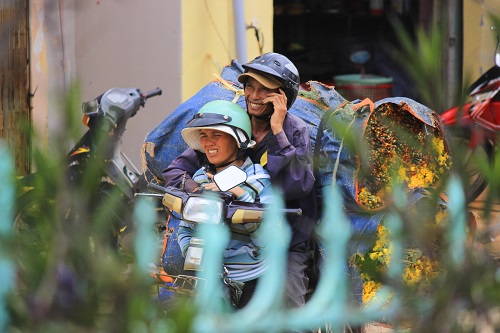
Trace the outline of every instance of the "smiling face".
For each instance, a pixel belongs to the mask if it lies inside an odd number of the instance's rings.
[[[266,87],[258,81],[251,77],[248,77],[245,83],[244,93],[247,105],[247,109],[248,113],[252,116],[263,116],[272,113],[273,109],[272,103],[268,103],[264,104],[263,100],[271,93],[279,93],[279,89],[270,89]]]
[[[199,135],[200,143],[210,163],[215,165],[216,167],[234,161],[237,156],[238,148],[236,140],[229,134],[218,130],[210,129],[200,129]]]

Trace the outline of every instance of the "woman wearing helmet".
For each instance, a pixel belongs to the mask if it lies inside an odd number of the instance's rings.
[[[214,174],[221,171],[231,165],[235,165],[247,172],[247,181],[229,190],[237,200],[248,202],[254,202],[258,200],[262,203],[271,203],[270,184],[270,178],[267,172],[258,164],[254,164],[247,155],[247,149],[252,147],[255,143],[251,138],[250,120],[245,111],[238,105],[228,101],[216,100],[205,104],[181,132],[183,138],[190,147],[206,155],[210,164],[208,168],[202,167],[192,177],[200,186],[201,190],[219,191],[218,187],[212,180]],[[240,301],[239,307],[243,307],[249,300],[255,288],[257,279],[264,272],[268,265],[268,261],[262,255],[261,248],[263,243],[260,228],[260,223],[231,224],[231,239],[226,248],[223,262],[233,280],[245,283]],[[185,257],[194,230],[194,226],[182,220],[179,225],[178,242]]]
[[[190,147],[199,152],[205,154],[212,167],[213,171],[217,172],[232,164],[241,165],[247,157],[247,149],[252,147],[256,144],[251,138],[251,125],[250,120],[246,113],[241,107],[234,103],[224,100],[215,100],[204,105],[193,117],[182,131],[181,134],[183,138]],[[223,147],[216,146],[214,140],[220,138],[224,139]],[[212,149],[213,147],[224,148],[224,151]]]
[[[289,307],[299,307],[304,305],[308,286],[308,277],[306,271],[310,259],[309,242],[317,220],[317,207],[312,160],[313,156],[309,133],[304,120],[288,112],[297,97],[300,81],[298,71],[291,61],[283,55],[271,52],[257,57],[243,66],[245,72],[237,79],[243,84],[248,114],[251,119],[251,136],[256,144],[250,151],[249,155],[253,163],[260,163],[269,174],[274,187],[279,189],[284,197],[286,208],[302,208],[302,217],[288,216],[288,222],[292,230],[292,236],[287,264],[286,299]],[[195,190],[199,185],[190,177],[201,165],[200,160],[191,148],[178,157],[162,172],[166,185],[177,186],[184,182],[187,190]]]

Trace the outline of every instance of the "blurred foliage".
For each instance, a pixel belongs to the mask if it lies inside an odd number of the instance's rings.
[[[402,318],[409,316],[413,332],[497,332],[500,328],[500,262],[497,253],[490,253],[489,248],[492,244],[484,245],[476,241],[482,236],[481,232],[498,221],[496,204],[500,201],[500,164],[490,163],[486,160],[471,161],[480,167],[485,175],[489,185],[483,196],[485,201],[478,201],[474,208],[467,207],[465,203],[458,209],[461,215],[450,215],[447,228],[453,228],[461,218],[468,219],[468,238],[459,264],[455,265],[453,258],[456,250],[445,243],[443,248],[441,273],[428,287],[428,292],[414,301],[414,297],[409,297],[407,288],[398,289],[405,295]],[[428,106],[438,110],[449,103],[443,100],[445,83],[441,76],[442,54],[444,30],[437,23],[427,32],[418,28],[415,38],[409,35],[398,22],[394,22],[402,47],[400,53],[396,56],[418,86],[421,95]],[[467,146],[462,142],[450,142],[454,172],[461,177],[465,185],[468,180],[465,168],[467,154]],[[406,216],[403,234],[417,236],[422,240],[432,239],[432,235],[426,234],[424,224],[420,224],[420,215],[424,215],[429,211],[424,209],[411,216]],[[481,210],[483,228],[475,234],[472,211],[477,208]],[[458,106],[466,100],[467,92],[465,88],[457,99]],[[500,22],[499,17],[491,16],[492,22]],[[499,161],[498,150],[494,160]],[[467,185],[462,190],[467,191]]]
[[[9,241],[9,255],[16,261],[16,288],[9,297],[10,332],[122,332],[131,331],[164,332],[188,332],[189,321],[181,314],[190,315],[191,311],[182,311],[174,316],[167,316],[165,310],[155,301],[156,291],[153,278],[121,255],[111,231],[112,216],[119,207],[119,192],[115,191],[106,196],[99,196],[98,187],[101,180],[101,172],[97,163],[85,163],[81,169],[67,167],[64,158],[67,151],[66,143],[71,140],[76,142],[82,131],[79,88],[73,87],[62,104],[61,124],[60,131],[53,134],[58,147],[51,147],[50,153],[35,148],[33,155],[36,173],[28,177],[17,179],[17,189],[16,212],[25,212],[15,222],[21,233]],[[191,306],[186,301],[185,305],[179,304],[180,309]],[[69,177],[77,181],[68,181]]]
[[[415,31],[415,36],[410,34],[399,20],[393,18],[392,23],[400,44],[400,50],[394,52],[392,56],[402,67],[416,85],[422,100],[420,102],[435,110],[444,110],[448,104],[446,100],[445,85],[442,69],[444,63],[443,52],[443,47],[445,39],[444,30],[437,24],[433,25],[427,33],[422,27],[417,27]]]
[[[63,162],[67,138],[77,139],[81,131],[78,87],[74,87],[63,102],[61,118],[64,124],[56,134],[58,146],[49,153],[34,149],[33,156],[37,172],[31,184],[18,179],[16,209],[28,208],[22,237],[2,236],[2,251],[16,263],[15,289],[7,296],[9,321],[7,332],[188,332],[197,310],[192,299],[183,298],[167,309],[156,302],[157,290],[153,279],[133,262],[125,260],[116,248],[116,244],[110,236],[111,222],[110,215],[117,202],[117,193],[103,198],[96,194],[100,178],[99,170],[95,164],[88,162],[78,182],[68,182],[68,169]],[[500,325],[500,272],[498,262],[488,254],[484,247],[468,239],[459,262],[452,260],[451,246],[444,241],[441,272],[427,287],[425,295],[416,293],[388,275],[384,281],[401,295],[402,304],[398,312],[393,314],[390,322],[397,327],[411,327],[411,332],[492,332]],[[402,43],[409,70],[414,76],[429,106],[442,104],[443,82],[439,79],[442,39],[437,28],[429,34],[419,31],[417,35],[418,48],[402,33]],[[400,207],[389,206],[388,210],[401,217],[404,226],[394,236],[411,238],[425,248],[428,230],[421,221],[427,219],[433,208],[423,208],[412,214]],[[484,209],[491,213],[493,203],[500,199],[500,165],[492,166],[484,163],[483,168],[491,184]],[[459,215],[451,215],[447,226],[453,226]],[[461,218],[468,215],[465,204],[459,210]],[[438,195],[432,195],[431,199],[438,200]],[[458,151],[453,158],[461,158]],[[451,147],[458,150],[462,147]]]

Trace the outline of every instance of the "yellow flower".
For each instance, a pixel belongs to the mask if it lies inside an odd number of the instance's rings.
[[[379,289],[380,289],[382,285],[381,283],[377,283],[373,281],[370,281],[363,283],[363,285],[362,302],[365,303],[369,302],[376,294]]]
[[[393,248],[390,232],[383,224],[379,224],[377,228],[377,239],[372,249],[365,255],[358,255],[357,258],[362,260],[357,261],[363,283],[363,290],[362,297],[363,303],[367,303],[376,296],[376,294],[382,285],[377,276],[372,273],[379,274],[372,271],[363,271],[363,267],[360,263],[366,261],[372,261],[375,265],[376,271],[383,274],[387,269],[391,261],[391,255]],[[427,284],[439,274],[439,262],[423,255],[421,251],[415,248],[411,248],[407,250],[404,262],[405,267],[401,277],[403,282],[408,286],[412,287],[422,283]],[[429,223],[437,224],[436,220]],[[372,267],[371,265],[366,267]]]
[[[426,278],[431,279],[438,275],[439,269],[439,265],[438,261],[429,259],[430,258],[424,257],[423,256],[420,266],[423,271]]]
[[[403,166],[400,166],[397,173],[399,181],[400,180],[405,180],[406,178],[406,176],[408,172],[407,168]]]
[[[364,206],[370,209],[374,209],[380,207],[382,202],[379,196],[372,194],[368,188],[364,187],[362,187],[358,195],[358,201]]]
[[[434,179],[435,175],[433,171],[427,168],[423,167],[419,169],[415,175],[411,177],[408,183],[408,188],[413,189],[417,187],[427,187],[431,186],[434,182]]]
[[[438,164],[442,166],[449,166],[450,162],[450,157],[445,150],[444,141],[443,139],[438,137],[434,137],[432,140],[432,145],[437,154],[438,158]]]
[[[405,271],[403,274],[403,280],[410,286],[415,284],[416,283],[421,280],[421,270],[418,269],[413,267],[408,267],[408,265],[405,269]]]
[[[369,149],[369,156],[360,160],[371,172],[358,179],[357,202],[367,209],[377,209],[385,206],[384,199],[391,191],[391,187],[394,182],[407,184],[409,189],[420,187],[427,188],[435,185],[443,173],[448,172],[451,166],[451,157],[446,150],[444,139],[439,128],[427,128],[431,133],[423,134],[421,121],[408,112],[403,112],[397,107],[388,106],[371,115],[366,125],[365,134]],[[408,137],[399,135],[399,131],[409,133]],[[431,145],[426,144],[431,136]]]

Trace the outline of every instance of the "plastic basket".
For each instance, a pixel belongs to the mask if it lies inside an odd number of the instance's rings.
[[[384,98],[391,97],[392,83],[392,78],[368,74],[349,74],[347,75],[343,75],[335,76],[334,79],[335,89],[345,98],[351,101],[357,99],[362,99],[369,98],[373,101],[377,101]]]

